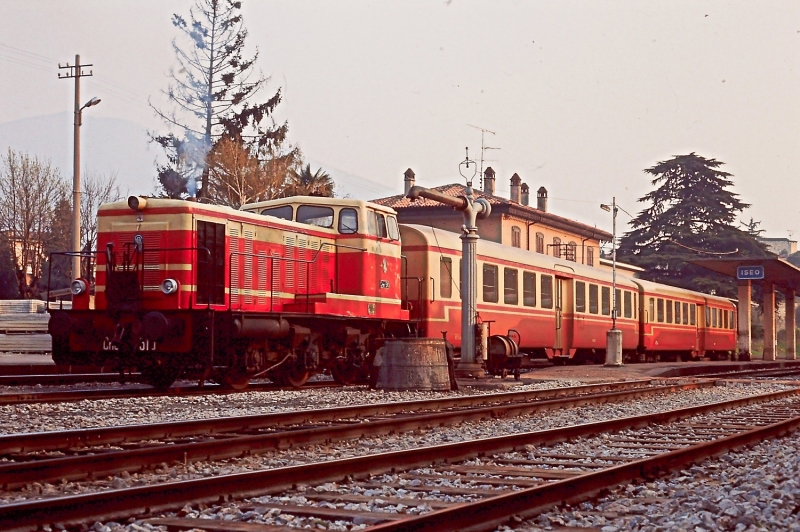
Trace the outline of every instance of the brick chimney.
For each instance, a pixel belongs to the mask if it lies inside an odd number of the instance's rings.
[[[537,192],[537,209],[544,212],[547,212],[548,204],[548,193],[545,187],[541,186]]]
[[[483,191],[488,194],[495,195],[495,171],[491,167],[487,167],[484,172],[484,181],[483,183],[484,187]]]
[[[521,186],[521,201],[522,205],[528,206],[529,204],[529,186],[525,183],[524,182]]]
[[[405,186],[404,188],[406,196],[409,191],[415,184],[415,174],[411,168],[408,168],[404,174],[404,181]]]
[[[510,199],[513,202],[520,203],[520,190],[521,178],[515,172],[511,178]]]

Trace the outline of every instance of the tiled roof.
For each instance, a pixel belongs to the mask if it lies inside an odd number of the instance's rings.
[[[492,205],[504,206],[514,209],[516,215],[523,217],[535,217],[535,219],[542,219],[558,225],[567,225],[579,230],[590,231],[603,240],[610,240],[612,235],[606,231],[574,220],[539,210],[533,207],[522,205],[505,198],[486,193],[474,187],[473,192],[476,197],[484,198]],[[425,198],[420,198],[413,201],[401,194],[384,198],[371,200],[372,202],[389,207],[399,211],[407,208],[444,207],[439,202]],[[466,185],[456,184],[448,184],[431,189],[450,196],[456,197],[465,195]]]

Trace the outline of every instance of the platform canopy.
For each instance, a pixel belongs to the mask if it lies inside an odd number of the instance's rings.
[[[687,261],[690,263],[733,278],[743,280],[750,280],[754,282],[764,282],[773,283],[780,288],[794,290],[800,293],[800,269],[794,265],[785,260],[776,257],[774,258],[751,258],[699,259]],[[751,275],[754,268],[763,267],[763,278]],[[740,275],[740,267],[744,268],[744,276]]]

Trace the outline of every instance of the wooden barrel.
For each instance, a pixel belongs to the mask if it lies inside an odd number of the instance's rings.
[[[378,388],[390,390],[450,390],[450,382],[445,344],[443,339],[425,338],[389,339],[379,351],[375,363],[378,368]]]

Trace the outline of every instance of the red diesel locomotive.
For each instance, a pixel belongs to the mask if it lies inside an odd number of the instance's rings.
[[[279,383],[301,386],[312,374],[328,370],[339,383],[352,383],[367,376],[373,355],[383,338],[410,336],[445,337],[458,350],[461,344],[459,279],[460,241],[457,234],[422,226],[398,225],[394,210],[364,201],[337,198],[295,197],[247,205],[240,210],[188,201],[131,197],[128,201],[102,205],[98,212],[98,251],[93,302],[86,279],[72,282],[73,308],[51,310],[50,331],[53,338],[53,360],[58,364],[115,364],[120,370],[139,369],[143,381],[160,388],[169,386],[184,370],[241,389],[253,378],[266,377]],[[567,360],[598,361],[604,357],[605,335],[611,324],[611,272],[482,240],[478,245],[479,294],[476,312],[502,346],[562,362]],[[623,350],[628,360],[727,355],[735,349],[735,307],[729,300],[617,275],[618,326],[623,332]]]

